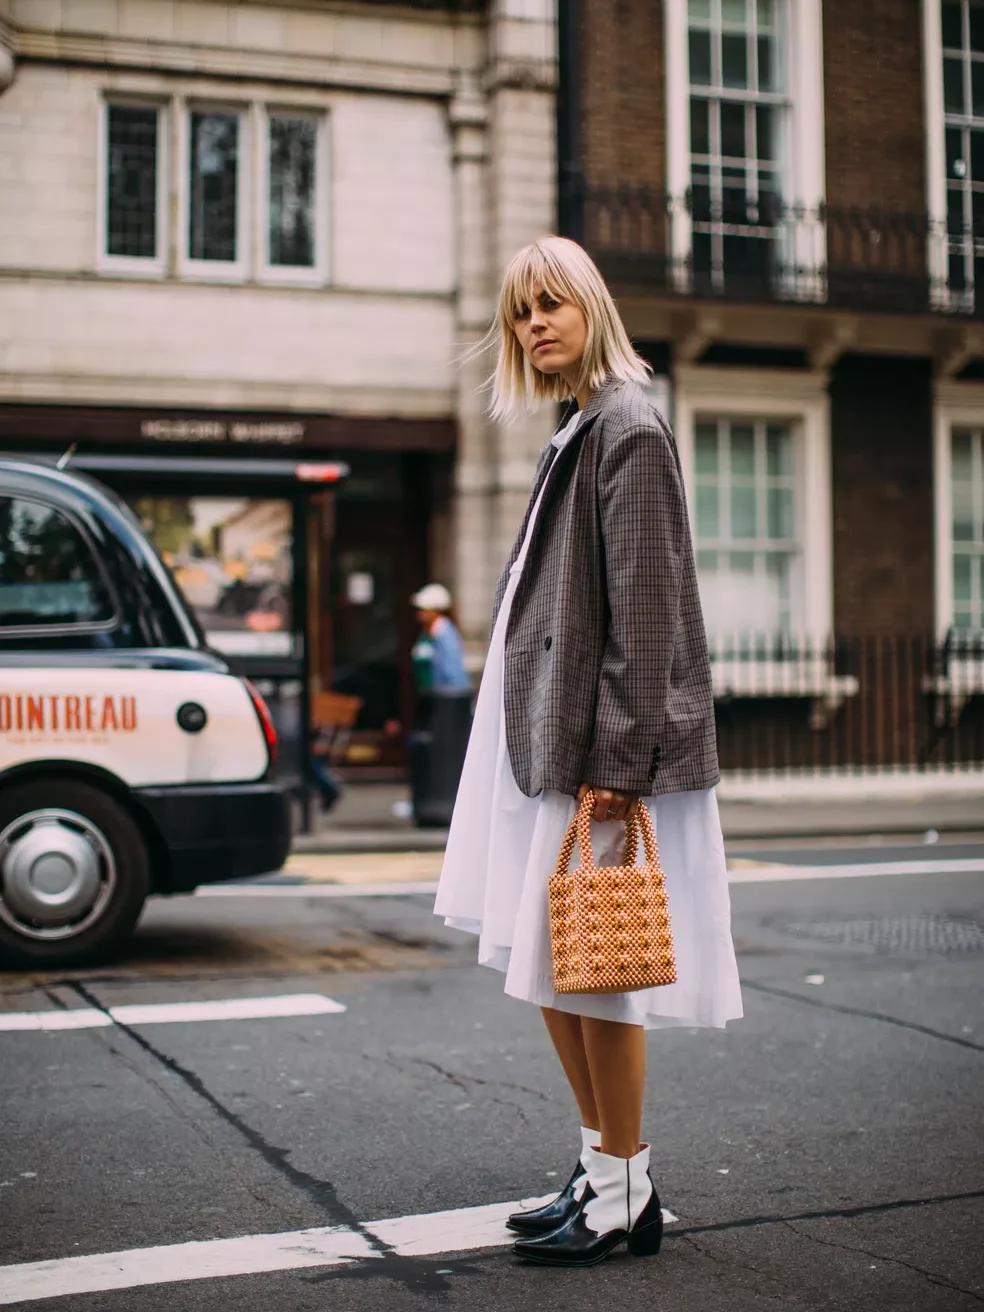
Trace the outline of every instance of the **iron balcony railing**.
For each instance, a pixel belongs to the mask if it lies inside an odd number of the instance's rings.
[[[984,769],[984,634],[953,631],[942,640],[932,635],[799,637],[709,636],[721,768],[751,774],[780,775],[837,772],[864,773],[891,771],[945,772]]]
[[[891,312],[984,316],[984,232],[932,220],[928,215],[883,209],[824,205],[812,208],[784,202],[771,193],[752,201],[742,193],[728,193],[716,200],[703,188],[677,198],[642,188],[594,187],[569,192],[562,208],[566,229],[586,245],[613,286],[709,298],[802,303]]]

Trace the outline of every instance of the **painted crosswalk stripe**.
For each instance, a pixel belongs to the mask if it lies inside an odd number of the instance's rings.
[[[129,1004],[105,1009],[87,1008],[33,1012],[0,1013],[0,1031],[61,1031],[108,1027],[116,1023],[136,1026],[154,1024],[277,1018],[320,1015],[345,1012],[346,1006],[320,993],[287,995],[161,1004]]]
[[[423,1257],[503,1247],[515,1240],[503,1223],[513,1210],[540,1206],[554,1195],[538,1198],[370,1222],[359,1231],[343,1227],[325,1227],[275,1234],[262,1234],[73,1257],[0,1267],[0,1307],[58,1297],[187,1281],[345,1264],[360,1260],[377,1260],[383,1255],[372,1243],[376,1240],[400,1257]],[[664,1208],[664,1222],[671,1223],[679,1219]]]

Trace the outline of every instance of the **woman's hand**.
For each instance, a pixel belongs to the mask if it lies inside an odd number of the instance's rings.
[[[594,820],[601,822],[616,820],[625,821],[634,813],[639,804],[639,794],[624,793],[613,790],[599,789],[584,783],[578,791],[577,800],[579,804],[588,791],[593,791],[595,795],[595,805],[592,815]]]

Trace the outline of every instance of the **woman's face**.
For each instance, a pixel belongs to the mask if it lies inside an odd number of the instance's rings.
[[[534,291],[532,304],[521,306],[514,318],[514,328],[518,340],[525,354],[535,368],[545,374],[576,375],[587,341],[587,320],[581,308],[574,303],[556,300],[541,287],[537,286]]]

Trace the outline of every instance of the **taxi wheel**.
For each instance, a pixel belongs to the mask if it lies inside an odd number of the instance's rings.
[[[118,801],[97,787],[74,779],[48,779],[22,782],[0,790],[0,964],[7,966],[77,966],[106,957],[132,933],[150,888],[150,863],[146,845],[136,821]]]

